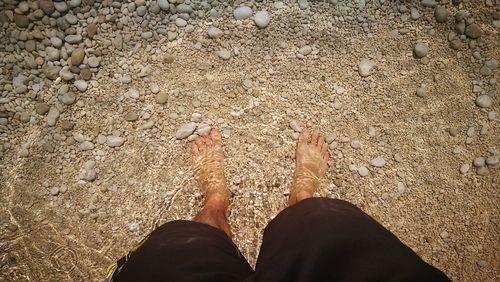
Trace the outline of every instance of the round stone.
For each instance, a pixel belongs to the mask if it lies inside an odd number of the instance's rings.
[[[416,44],[415,44],[413,52],[417,58],[422,58],[426,56],[427,56],[428,52],[429,52],[429,48],[428,48],[427,44],[420,42]]]
[[[367,167],[366,166],[362,166],[358,168],[358,174],[363,177],[367,176],[369,175],[369,171]]]
[[[253,12],[251,8],[247,6],[242,6],[235,9],[234,8],[233,14],[234,18],[238,20],[243,20],[248,18],[252,16]]]
[[[475,102],[477,106],[481,107],[482,108],[487,108],[491,106],[492,105],[492,101],[490,97],[491,96],[485,95],[481,95],[479,96],[478,96]]]
[[[265,28],[269,25],[270,21],[270,16],[268,12],[266,11],[260,11],[255,14],[254,19],[255,24],[260,28]]]

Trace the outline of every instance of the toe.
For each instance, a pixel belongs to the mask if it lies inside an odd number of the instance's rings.
[[[307,128],[304,128],[300,134],[298,140],[299,143],[303,143],[307,142],[307,140],[309,136],[309,132]]]
[[[203,135],[203,139],[207,146],[211,146],[213,143],[210,135],[208,134],[210,133],[206,133]]]
[[[324,143],[325,145],[325,140],[323,136],[320,136],[318,140],[317,146],[321,149],[323,145]]]
[[[322,145],[321,150],[321,152],[322,156],[325,161],[328,161],[329,158],[328,145],[326,142]]]
[[[197,157],[199,154],[199,150],[197,144],[194,142],[193,141],[191,145],[193,157]]]
[[[199,152],[203,152],[205,150],[206,146],[207,145],[203,142],[202,138],[199,138],[199,137],[195,139],[194,142],[195,143],[197,147]]]
[[[215,128],[213,128],[210,133],[211,137],[212,140],[215,145],[221,145],[222,143],[222,138],[221,134],[219,130]]]
[[[318,143],[318,139],[319,135],[318,132],[314,131],[312,134],[311,139],[311,143],[312,145],[316,145]]]

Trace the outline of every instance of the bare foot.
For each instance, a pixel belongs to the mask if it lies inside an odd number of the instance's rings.
[[[229,200],[228,199],[229,193],[223,168],[224,155],[222,147],[222,137],[219,130],[213,128],[210,133],[206,133],[202,138],[198,138],[193,141],[192,146],[193,168],[195,177],[201,190],[205,197],[205,205],[215,205],[219,207],[222,205],[225,210],[229,204]]]
[[[328,146],[323,137],[316,132],[311,135],[307,129],[304,129],[299,136],[296,151],[296,166],[293,183],[288,202],[290,206],[304,199],[312,197],[319,187],[319,179],[325,174],[328,167],[328,158],[329,160]]]

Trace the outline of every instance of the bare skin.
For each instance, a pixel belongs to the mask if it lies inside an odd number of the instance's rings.
[[[205,203],[201,211],[195,216],[194,221],[206,224],[222,230],[231,238],[232,235],[226,215],[229,205],[229,192],[223,166],[224,156],[222,148],[222,138],[219,130],[213,128],[210,133],[205,134],[202,138],[195,139],[192,143],[192,151],[194,175],[202,192],[204,193],[205,199]],[[327,163],[329,158],[328,146],[323,137],[316,132],[311,133],[305,128],[300,135],[297,145],[296,154],[296,166],[293,184],[288,203],[289,207],[290,206],[302,200],[312,197],[319,187],[319,180],[326,172],[328,165]]]
[[[223,163],[224,159],[224,155],[222,147],[222,137],[219,130],[213,128],[210,133],[205,134],[202,138],[195,139],[192,143],[192,154],[194,175],[198,183],[200,189],[203,193],[205,197],[205,201],[204,206],[200,212],[195,216],[194,221],[206,224],[222,230],[230,237],[232,236],[229,224],[226,215],[229,205],[229,191],[224,173]]]
[[[319,187],[319,179],[325,175],[328,167],[328,160],[329,158],[328,145],[323,137],[314,131],[311,135],[306,127],[299,136],[296,151],[296,166],[293,183],[288,202],[289,206],[308,198],[312,197]]]

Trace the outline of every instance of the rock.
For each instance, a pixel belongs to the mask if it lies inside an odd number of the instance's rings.
[[[96,165],[95,161],[90,160],[86,162],[85,162],[80,172],[79,178],[82,180],[91,182],[95,180],[97,176],[95,169],[95,165]]]
[[[189,5],[185,4],[180,4],[176,6],[176,9],[177,13],[182,13],[180,14],[184,13],[189,14],[193,12],[193,8]]]
[[[74,25],[78,23],[78,19],[75,15],[71,14],[70,15],[69,13],[65,15],[64,18],[69,24]]]
[[[80,75],[83,80],[90,80],[92,76],[92,74],[90,70],[91,69],[85,68],[80,71]]]
[[[472,39],[476,39],[482,36],[483,32],[479,26],[478,24],[472,23],[465,28],[465,33],[468,37]]]
[[[399,193],[403,193],[405,191],[405,187],[404,183],[400,181],[400,182],[397,183],[397,190]]]
[[[359,140],[353,140],[351,143],[351,147],[354,149],[359,149],[361,146],[361,144]]]
[[[70,44],[75,44],[80,43],[83,39],[81,35],[77,34],[75,35],[68,35],[65,37],[65,41]]]
[[[491,59],[489,60],[488,60],[484,62],[484,66],[491,70],[495,70],[498,66],[498,61],[495,59]]]
[[[377,158],[372,160],[371,163],[372,166],[379,167],[379,168],[384,166],[386,163],[384,158],[383,157],[379,157]]]
[[[456,23],[455,28],[456,32],[459,34],[464,34],[465,32],[466,25],[464,21]]]
[[[83,92],[87,90],[88,86],[87,82],[84,80],[77,80],[74,82],[74,86],[80,91]]]
[[[187,25],[187,21],[179,17],[180,18],[176,18],[175,20],[175,24],[179,27],[185,27]]]
[[[290,128],[296,132],[301,132],[303,128],[299,124],[296,120],[291,120],[289,124]]]
[[[372,60],[366,59],[362,59],[358,65],[358,70],[359,74],[363,77],[366,77],[371,75],[376,65]]]
[[[88,66],[92,68],[96,68],[98,67],[100,63],[98,58],[94,56],[91,57],[87,59]]]
[[[80,143],[79,147],[82,151],[86,151],[94,149],[95,145],[92,142],[88,141],[84,141]]]
[[[491,96],[485,95],[481,95],[479,96],[478,96],[475,102],[477,106],[481,107],[482,108],[487,108],[491,106],[492,105],[492,101],[490,97]]]
[[[65,1],[56,1],[55,3],[54,1],[54,6],[57,11],[61,13],[64,13],[68,11],[68,6]]]
[[[71,64],[74,66],[79,66],[83,62],[85,55],[85,53],[84,48],[78,48],[74,50],[73,51],[71,55]]]
[[[97,24],[95,23],[91,23],[87,25],[86,29],[87,33],[87,37],[91,39],[94,37],[97,32]]]
[[[47,118],[47,122],[48,126],[54,126],[56,123],[60,115],[60,113],[58,109],[54,107],[51,107],[48,113]]]
[[[231,57],[231,52],[226,49],[222,49],[216,52],[216,54],[221,58],[224,60],[229,60]]]
[[[141,125],[141,128],[145,130],[150,129],[154,126],[154,122],[153,120],[149,120],[147,121]]]
[[[309,4],[307,0],[298,0],[298,2],[299,8],[303,10],[309,8]]]
[[[467,173],[469,171],[470,167],[470,165],[468,164],[462,164],[460,167],[460,173],[463,174]]]
[[[270,16],[268,12],[266,11],[260,11],[255,14],[254,19],[255,24],[260,28],[265,28],[269,25],[270,21]]]
[[[138,115],[134,112],[133,111],[129,111],[125,114],[124,118],[126,121],[131,122],[136,121],[138,119]]]
[[[415,44],[413,52],[416,57],[418,58],[422,58],[426,56],[427,56],[428,52],[429,52],[429,48],[428,48],[427,44],[420,42],[416,44]]]
[[[436,6],[437,4],[435,0],[422,0],[422,5],[425,7],[430,7],[432,8]]]
[[[478,157],[473,160],[473,165],[476,167],[481,167],[485,165],[486,163],[486,161],[484,157]]]
[[[418,20],[416,19],[420,18],[420,14],[417,8],[413,7],[410,10],[410,17],[414,20]]]
[[[192,122],[182,125],[179,129],[178,129],[175,135],[176,139],[180,139],[178,140],[184,139],[191,135],[196,129],[196,123]]]
[[[54,4],[52,0],[40,0],[39,2],[39,6],[42,11],[47,15],[51,15],[55,10],[55,8]]]
[[[167,11],[171,8],[170,7],[168,0],[157,0],[157,3],[161,10]]]
[[[443,6],[437,6],[435,9],[434,14],[435,18],[438,23],[442,23],[446,22],[448,14],[448,10]]]
[[[62,39],[61,39],[57,37],[52,37],[51,36],[50,41],[53,47],[57,48],[61,48],[63,44],[63,43]]]
[[[222,30],[216,27],[212,26],[210,27],[209,27],[207,32],[209,37],[213,39],[216,39],[222,37],[224,34]]]
[[[67,69],[63,68],[59,73],[59,76],[65,81],[69,81],[73,79],[74,77],[73,73],[71,72]]]
[[[455,50],[460,50],[462,47],[462,41],[460,39],[456,38],[450,41],[450,47]]]
[[[168,93],[164,92],[159,92],[156,96],[156,102],[159,104],[164,104],[168,101],[168,97],[169,97]]]
[[[363,177],[367,176],[369,175],[369,171],[367,167],[366,166],[362,166],[357,169],[359,170],[357,170],[359,175]]]
[[[476,173],[481,176],[485,176],[489,174],[489,170],[487,166],[483,166],[478,168],[477,169]]]
[[[136,12],[139,17],[143,17],[146,13],[147,11],[147,7],[145,6],[141,6],[137,8],[136,11]]]
[[[60,58],[60,52],[58,49],[49,46],[48,48],[47,46],[45,50],[46,54],[46,60],[49,61],[58,61]]]
[[[160,92],[160,88],[158,84],[154,83],[153,82],[150,86],[150,91],[154,94],[156,94]]]
[[[159,3],[152,1],[154,2],[150,2],[149,11],[152,14],[157,14],[159,13],[161,9],[158,4]]]
[[[36,41],[32,40],[29,40],[25,42],[25,50],[29,52],[32,52],[36,50]]]
[[[487,261],[483,260],[479,260],[478,262],[477,260],[477,265],[483,268],[485,268],[489,266],[489,263]]]
[[[59,99],[63,104],[68,105],[73,105],[76,100],[76,95],[74,93],[70,92],[64,94],[59,96]]]
[[[123,36],[122,38],[121,34],[117,34],[113,40],[112,41],[112,45],[118,50],[122,50],[123,48]]]
[[[236,20],[243,20],[248,18],[252,16],[253,12],[251,8],[247,6],[242,6],[235,9],[234,8],[233,15]]]
[[[427,91],[425,87],[421,86],[422,87],[418,87],[416,91],[416,95],[419,97],[425,97],[427,95]]]
[[[110,147],[118,147],[123,145],[125,141],[125,139],[121,137],[111,135],[106,137],[106,144]]]
[[[304,56],[305,56],[309,55],[312,51],[312,47],[308,45],[306,45],[302,47],[298,50],[298,53]]]
[[[444,231],[440,232],[440,237],[443,239],[445,239],[449,237],[449,233],[447,231]]]
[[[29,25],[29,18],[27,16],[21,15],[16,13],[15,15],[14,13],[14,21],[17,26],[21,28],[27,28]]]
[[[490,165],[494,165],[498,164],[500,160],[499,156],[495,155],[491,156],[489,156],[486,160],[486,164]]]
[[[62,120],[64,121],[61,121],[61,127],[64,131],[68,131],[73,129],[74,127],[74,123],[70,121],[66,120]]]
[[[48,112],[50,108],[48,104],[44,103],[39,103],[35,104],[35,109],[36,113],[40,115],[44,115]]]

